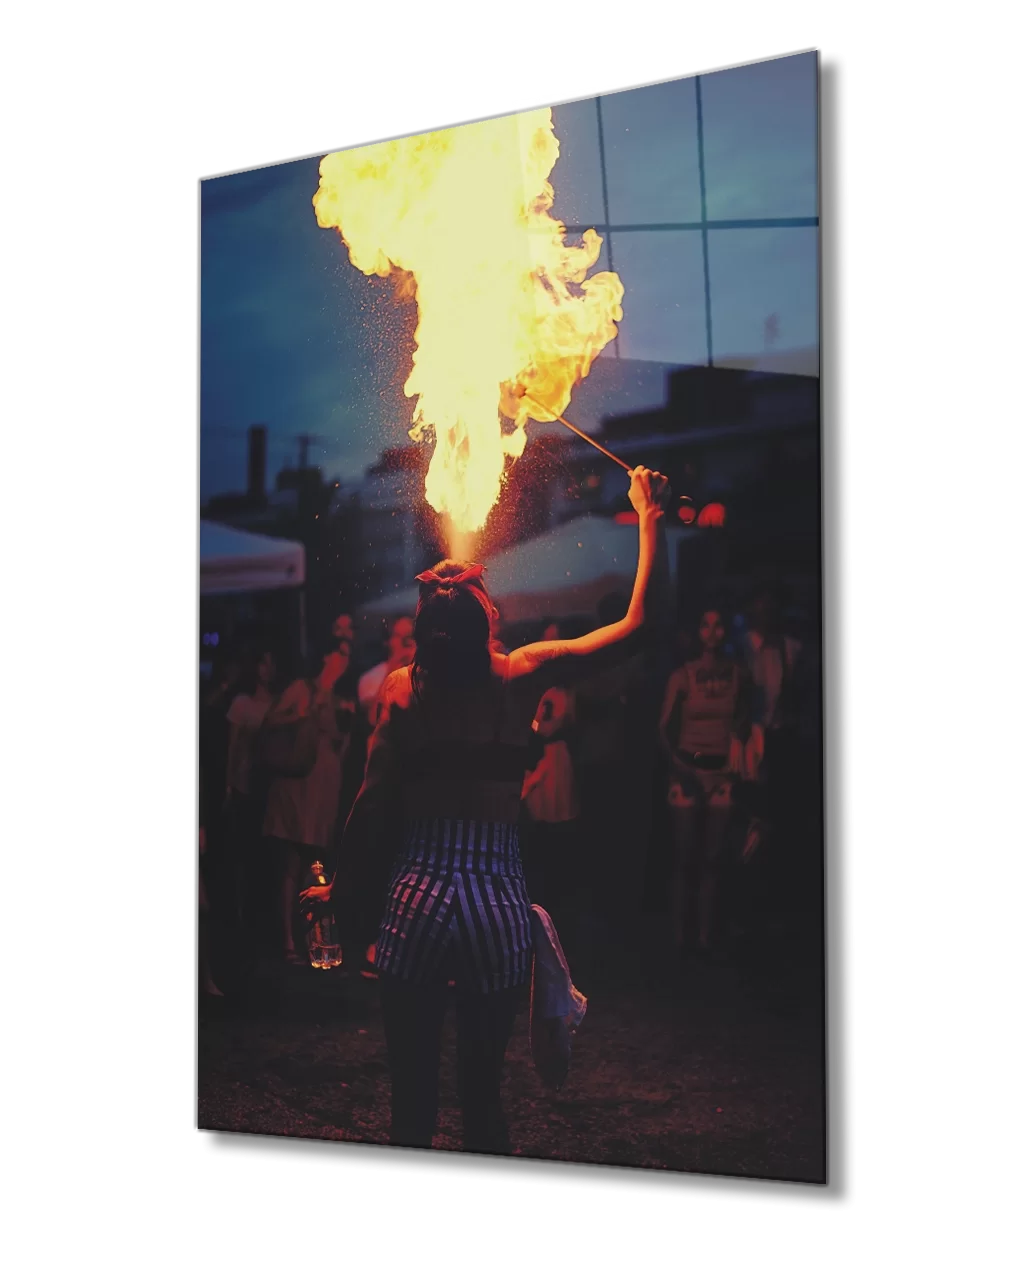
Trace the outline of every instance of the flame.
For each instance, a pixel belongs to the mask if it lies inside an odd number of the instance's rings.
[[[339,229],[353,265],[367,275],[388,276],[395,267],[411,275],[418,307],[413,368],[403,390],[415,401],[410,434],[417,441],[433,435],[435,445],[426,480],[426,498],[461,534],[480,530],[499,495],[506,458],[523,454],[527,418],[549,422],[565,411],[574,385],[587,375],[594,359],[617,332],[624,286],[614,272],[587,273],[598,259],[602,240],[591,228],[578,244],[566,245],[564,225],[549,215],[555,195],[548,179],[560,151],[548,108],[326,155],[320,166],[320,186],[313,200],[319,226]]]

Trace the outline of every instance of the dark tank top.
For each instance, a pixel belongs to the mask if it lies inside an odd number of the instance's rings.
[[[529,733],[543,678],[539,673],[509,681],[507,656],[495,654],[488,678],[465,689],[431,688],[427,680],[416,681],[412,668],[407,668],[389,691],[388,734],[397,756],[403,809],[407,818],[456,817],[508,822],[517,821],[524,773],[528,762]]]

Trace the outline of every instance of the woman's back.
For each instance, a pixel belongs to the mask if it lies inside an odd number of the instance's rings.
[[[532,718],[536,705],[541,677],[508,679],[508,657],[495,653],[488,676],[464,685],[432,684],[428,676],[408,667],[392,673],[382,690],[382,733],[387,735],[405,816],[411,819],[431,817],[469,818],[510,823],[517,821]]]

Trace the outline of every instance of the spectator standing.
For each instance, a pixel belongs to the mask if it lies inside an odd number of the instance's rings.
[[[694,922],[700,951],[710,950],[718,922],[718,892],[724,843],[733,810],[733,783],[743,770],[745,742],[749,732],[749,687],[744,667],[723,652],[725,633],[723,614],[716,608],[702,612],[698,632],[701,645],[701,656],[680,666],[669,676],[659,722],[660,738],[670,760],[669,804],[672,822],[674,853],[672,912],[674,941],[681,952],[690,941]]]
[[[568,740],[575,722],[575,700],[571,689],[556,685],[546,690],[542,696],[532,728],[541,746],[541,756],[525,775],[522,796],[529,820],[524,836],[524,872],[532,901],[544,907],[553,918],[566,946],[571,947],[579,880],[578,855],[578,823],[580,811],[573,761]],[[557,626],[545,629],[543,642],[557,641],[560,637]]]
[[[415,658],[416,650],[414,635],[414,623],[412,617],[399,617],[391,626],[387,644],[387,658],[363,674],[358,683],[358,694],[359,706],[371,728],[376,724],[379,693],[385,679],[394,670],[411,665]]]
[[[296,948],[293,923],[301,868],[315,861],[326,862],[338,814],[343,764],[349,743],[356,701],[345,693],[341,685],[351,657],[347,642],[334,642],[335,646],[322,659],[314,679],[298,679],[290,684],[264,718],[267,727],[282,727],[312,718],[316,728],[316,754],[309,772],[302,777],[276,776],[270,783],[263,834],[275,841],[278,853],[281,917],[285,959],[292,963],[306,963]]]
[[[270,649],[250,648],[243,659],[239,690],[227,710],[228,738],[225,798],[233,872],[234,904],[237,922],[245,927],[250,945],[257,943],[262,906],[266,904],[266,870],[262,856],[262,827],[266,798],[266,783],[254,758],[254,747],[258,733],[274,701],[277,663]]]

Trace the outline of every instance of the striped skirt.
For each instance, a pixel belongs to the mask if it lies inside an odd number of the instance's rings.
[[[519,853],[518,828],[513,824],[452,819],[421,819],[408,824],[403,854],[392,877],[375,959],[379,971],[392,977],[420,983],[454,975],[460,986],[485,994],[524,984],[529,980],[532,954],[530,907]]]

